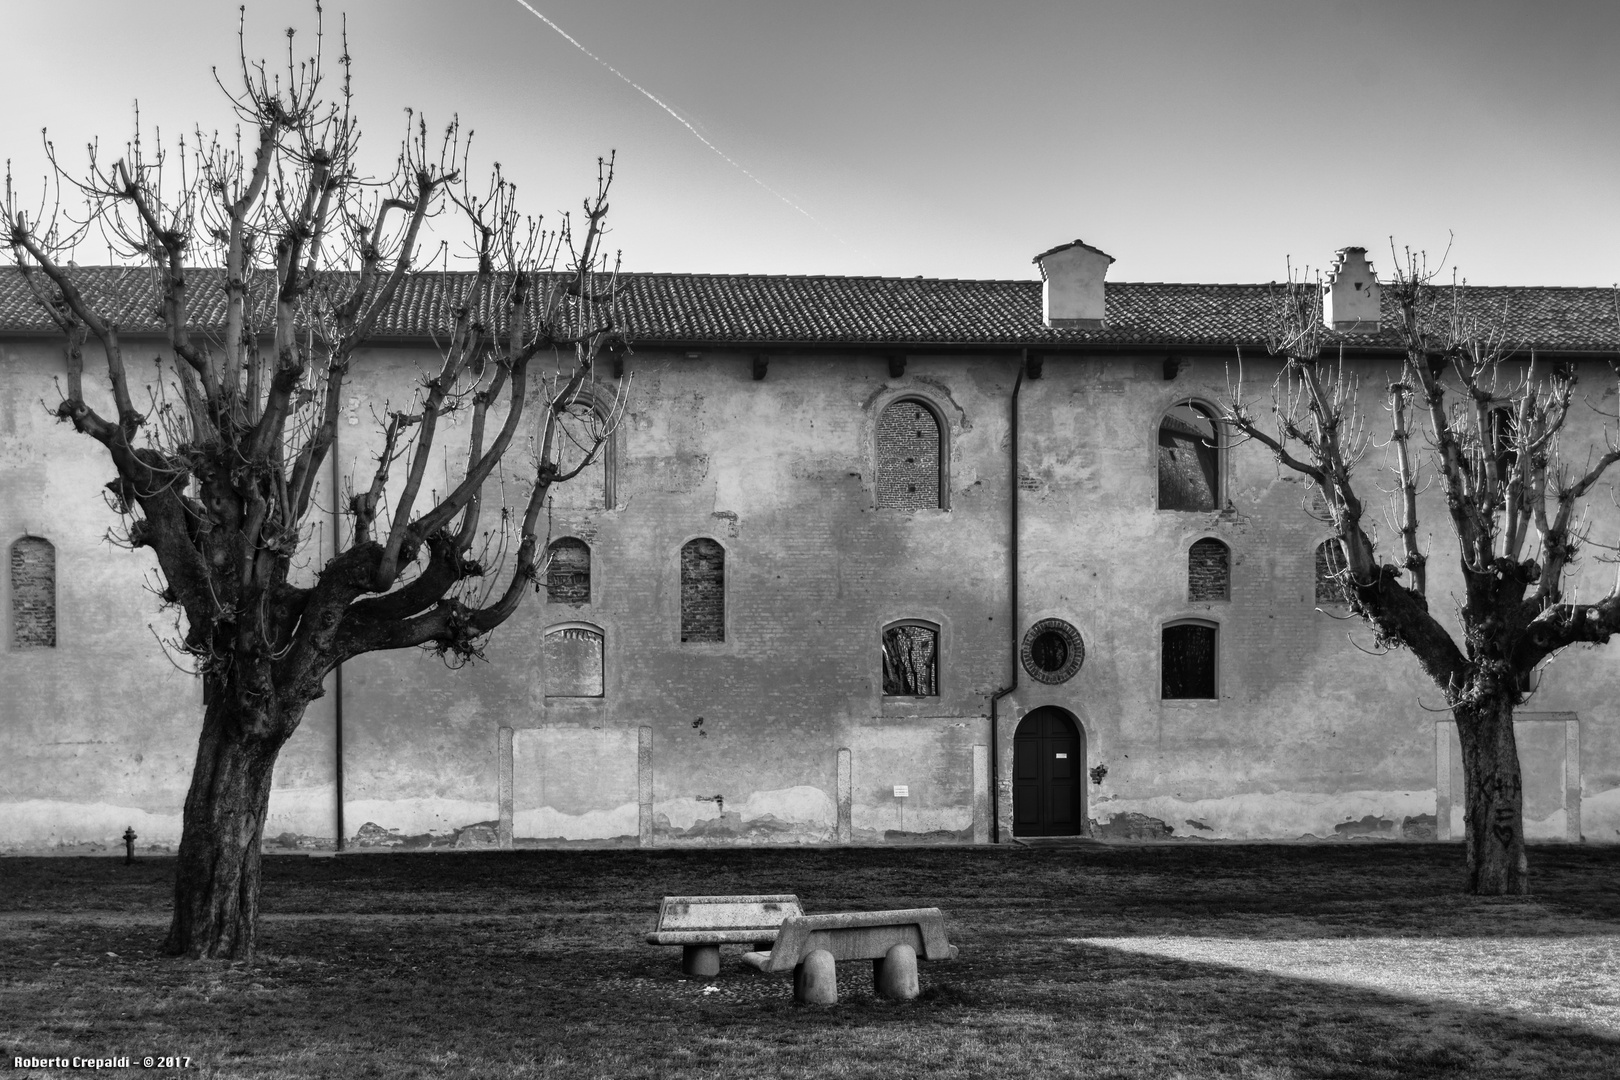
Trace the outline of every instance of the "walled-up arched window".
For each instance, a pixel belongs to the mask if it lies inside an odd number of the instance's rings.
[[[940,421],[932,409],[916,399],[901,399],[887,406],[879,417],[877,428],[876,503],[879,508],[916,509],[945,507],[945,442]]]
[[[1220,453],[1219,432],[1212,411],[1199,403],[1187,402],[1173,408],[1162,418],[1158,432],[1158,468],[1159,506],[1160,510],[1215,511],[1220,506]]]
[[[686,642],[721,642],[725,640],[725,550],[719,543],[709,538],[701,537],[686,543],[681,550],[681,641]]]
[[[548,628],[543,639],[543,659],[545,694],[551,697],[573,697],[598,698],[604,696],[604,637],[600,628],[584,623],[568,623]]]
[[[1348,599],[1346,589],[1348,578],[1347,564],[1341,542],[1336,538],[1329,538],[1315,548],[1315,598],[1318,603],[1346,603]]]
[[[575,605],[589,604],[591,598],[591,554],[589,546],[577,538],[565,537],[553,542],[548,549],[549,557],[546,572],[547,602]]]
[[[14,648],[51,648],[56,646],[56,608],[55,553],[53,545],[42,537],[26,536],[15,541],[10,549],[13,627],[12,644]]]
[[[1201,620],[1180,620],[1163,626],[1161,648],[1162,680],[1162,698],[1167,699],[1211,699],[1217,697],[1218,629],[1216,624]]]
[[[939,631],[936,625],[918,620],[904,620],[885,627],[882,633],[881,646],[883,665],[883,693],[887,696],[938,696],[938,649]]]
[[[1188,599],[1193,602],[1230,600],[1230,551],[1226,544],[1214,538],[1203,538],[1194,542],[1189,549],[1188,588]]]

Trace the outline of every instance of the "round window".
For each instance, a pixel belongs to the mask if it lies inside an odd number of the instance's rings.
[[[1076,674],[1083,663],[1085,651],[1079,632],[1064,620],[1046,619],[1033,625],[1024,637],[1021,650],[1021,659],[1024,667],[1031,677],[1043,683],[1054,684],[1065,682]]]

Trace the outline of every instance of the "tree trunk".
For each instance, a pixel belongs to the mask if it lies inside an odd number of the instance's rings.
[[[1470,892],[1481,895],[1523,895],[1528,893],[1528,869],[1523,826],[1523,803],[1520,767],[1513,725],[1513,701],[1504,697],[1455,711],[1462,754],[1465,782],[1465,837]]]
[[[188,958],[251,959],[254,951],[261,864],[261,844],[275,761],[279,750],[303,713],[304,702],[289,709],[286,703],[266,702],[262,707],[243,707],[233,690],[214,683],[207,708],[192,780],[185,804],[172,921],[163,951]]]

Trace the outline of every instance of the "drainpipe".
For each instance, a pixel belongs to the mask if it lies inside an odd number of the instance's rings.
[[[1001,843],[999,816],[999,759],[998,708],[1000,700],[1017,689],[1019,662],[1018,634],[1019,498],[1019,417],[1018,400],[1028,363],[1028,349],[1020,351],[1018,372],[1011,398],[1010,437],[1010,555],[1009,568],[1011,617],[1009,621],[1012,668],[1012,682],[997,691],[990,698],[991,833],[993,843]]]
[[[336,809],[336,849],[339,853],[345,850],[344,792],[343,711],[343,670],[340,662],[334,669],[335,721],[335,760],[334,764]],[[341,522],[340,477],[337,439],[335,431],[330,449],[333,520],[333,556],[337,555]]]

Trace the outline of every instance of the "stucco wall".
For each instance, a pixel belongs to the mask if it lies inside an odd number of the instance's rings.
[[[591,601],[575,606],[533,595],[489,643],[487,661],[452,671],[427,651],[374,654],[345,665],[343,700],[344,833],[360,845],[610,842],[654,844],[962,841],[985,835],[989,695],[1009,682],[1009,403],[1017,362],[1008,356],[910,356],[898,378],[883,355],[771,354],[766,379],[753,380],[749,355],[639,351],[630,361],[633,391],[615,449],[614,505],[581,489],[559,493],[550,529],[591,545]],[[1020,401],[1020,631],[1045,617],[1067,620],[1083,635],[1087,659],[1075,678],[1054,687],[1024,675],[1001,707],[999,760],[1009,762],[1019,716],[1045,704],[1067,709],[1085,729],[1085,767],[1107,766],[1100,784],[1087,784],[1087,813],[1103,832],[1237,838],[1434,835],[1439,698],[1408,655],[1372,656],[1368,632],[1315,601],[1314,549],[1327,532],[1300,509],[1310,495],[1255,446],[1225,452],[1222,510],[1208,514],[1157,510],[1157,422],[1166,410],[1191,398],[1216,401],[1227,391],[1225,358],[1193,358],[1168,382],[1163,354],[1047,358],[1041,379],[1024,382]],[[143,583],[152,559],[102,542],[115,519],[99,494],[110,473],[97,448],[42,408],[61,354],[54,342],[0,345],[0,541],[40,535],[57,545],[58,647],[0,651],[0,813],[0,852],[113,847],[126,824],[159,847],[175,843],[200,712],[198,684],[167,661],[147,627],[168,627]],[[1614,647],[1571,650],[1552,663],[1530,708],[1578,716],[1578,757],[1563,764],[1533,736],[1534,777],[1574,779],[1587,840],[1620,841],[1620,740],[1612,713],[1619,688]],[[267,836],[288,845],[330,845],[336,833],[335,694],[318,701],[279,759]],[[875,509],[876,427],[884,405],[912,395],[944,417],[949,510]],[[378,441],[373,416],[405,404],[428,350],[374,350],[357,361],[337,458],[344,485],[368,482]],[[1202,702],[1160,700],[1160,627],[1187,616],[1219,624],[1219,698]],[[681,546],[703,536],[725,548],[724,641],[681,642]],[[939,696],[885,700],[879,643],[884,625],[919,619],[939,628]],[[601,697],[546,697],[544,634],[563,623],[593,626],[604,638]],[[1448,621],[1458,581],[1443,512],[1431,490],[1423,507],[1434,611]],[[1199,537],[1217,537],[1230,548],[1230,600],[1188,602],[1187,549]],[[1581,596],[1607,590],[1613,570],[1588,555],[1578,566]],[[1594,537],[1615,537],[1620,519],[1605,497],[1594,498]],[[1011,779],[1003,767],[998,801],[1003,835],[1010,833]],[[507,472],[507,499],[521,499],[522,453]],[[429,487],[455,482],[456,462],[430,469]],[[331,548],[330,518],[315,531],[316,555]],[[848,798],[839,781],[839,751],[849,751]],[[1364,386],[1381,386],[1381,365],[1366,365]],[[1579,415],[1580,434],[1597,431],[1596,415]]]

